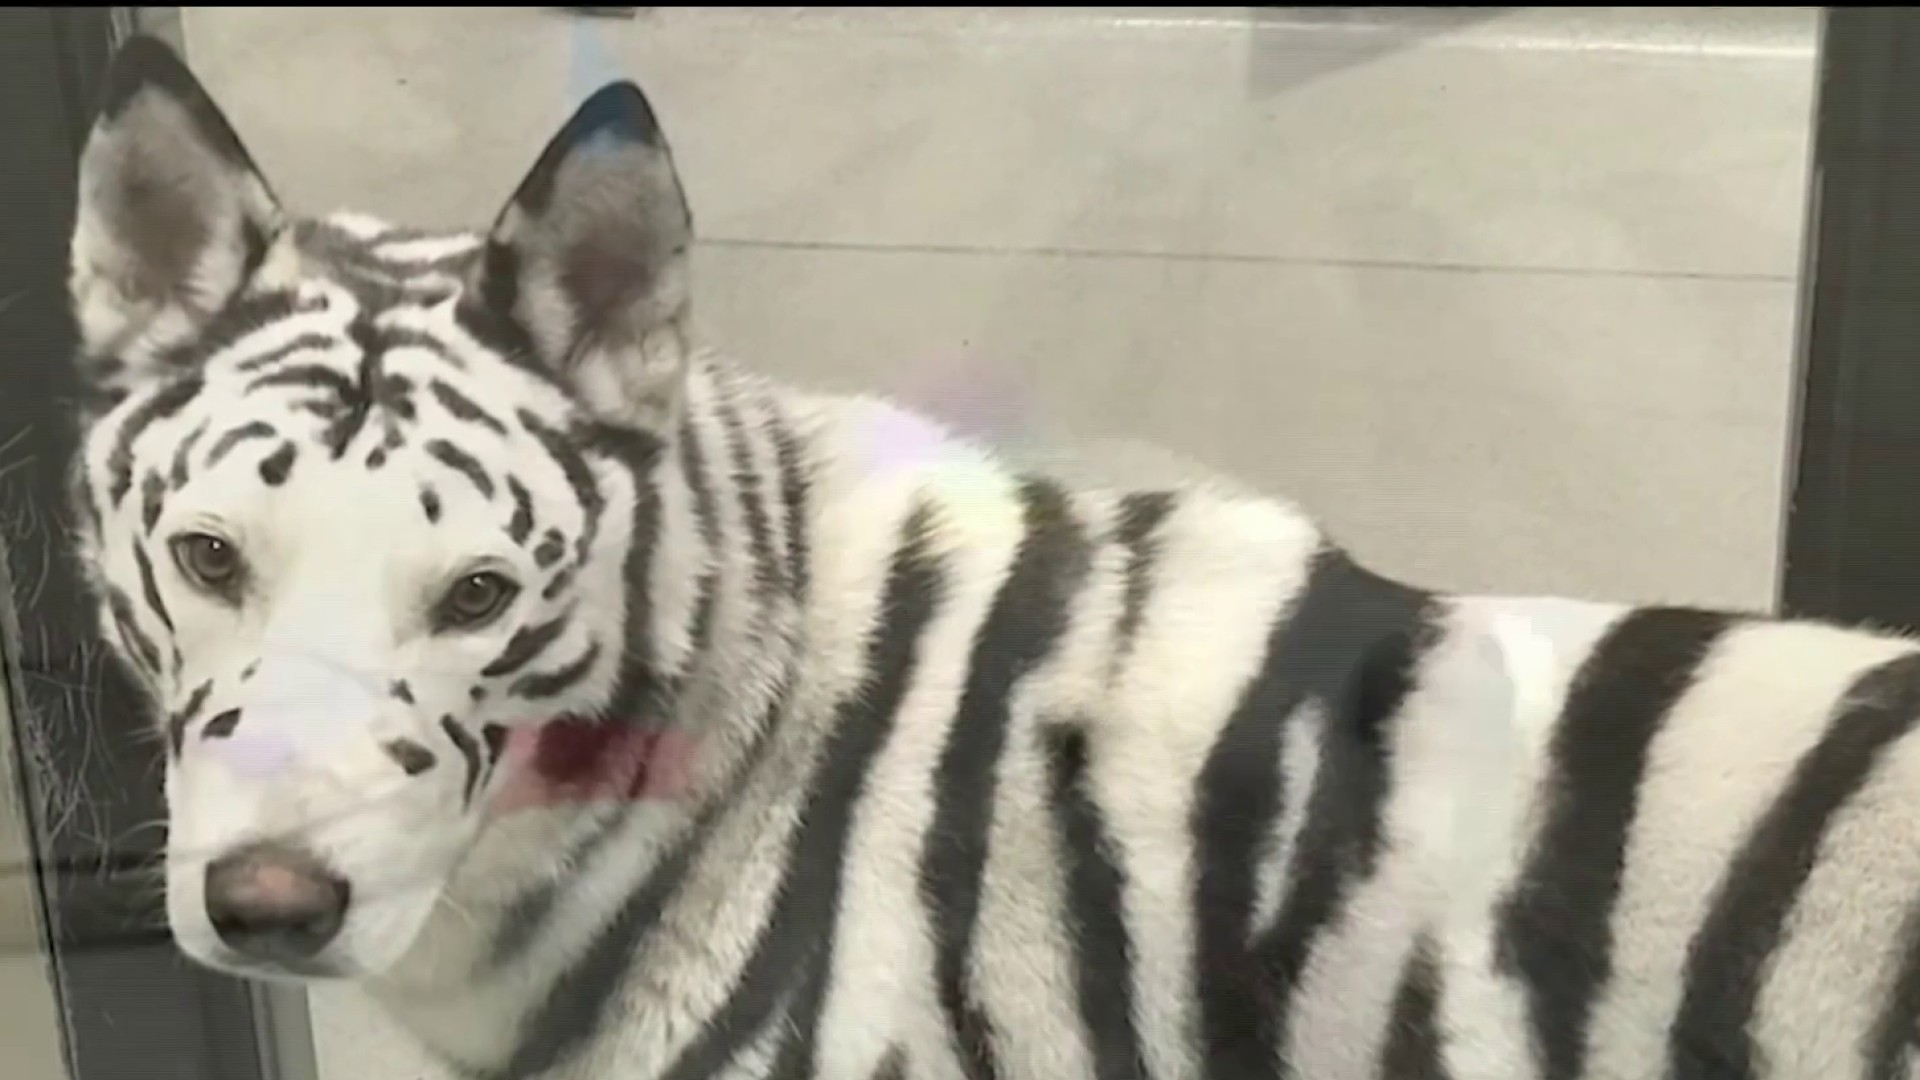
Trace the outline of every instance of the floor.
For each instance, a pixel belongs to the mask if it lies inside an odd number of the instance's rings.
[[[43,926],[31,868],[34,862],[28,837],[29,831],[16,781],[18,765],[11,747],[0,744],[0,1048],[4,1048],[7,1076],[27,1080],[61,1080],[65,1074],[56,1001],[51,991],[51,973],[43,947]],[[11,730],[7,689],[4,674],[0,674],[0,730]]]
[[[645,9],[633,20],[580,19],[555,9],[185,9],[187,51],[285,197],[312,210],[349,203],[427,224],[484,223],[580,97],[608,79],[632,76],[648,90],[675,146],[701,235],[695,305],[710,336],[748,363],[809,383],[888,390],[1075,471],[1125,479],[1209,470],[1298,498],[1379,567],[1443,586],[1768,606],[1776,568],[1818,9],[1347,8]],[[436,1075],[347,993],[313,995],[320,1077]]]

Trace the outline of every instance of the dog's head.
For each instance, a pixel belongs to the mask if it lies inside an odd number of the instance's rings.
[[[379,973],[407,951],[497,805],[521,733],[559,717],[604,717],[644,649],[626,599],[637,535],[649,530],[648,477],[669,452],[686,373],[688,214],[665,138],[639,89],[617,82],[589,98],[555,136],[485,233],[454,237],[388,227],[356,214],[309,220],[288,214],[227,120],[183,64],[162,45],[138,38],[120,51],[81,160],[70,284],[86,379],[96,393],[73,476],[79,554],[98,599],[103,634],[151,696],[166,759],[168,917],[177,942],[197,961],[244,974],[304,977]]]

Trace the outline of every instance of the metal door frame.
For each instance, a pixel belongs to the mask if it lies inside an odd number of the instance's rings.
[[[1920,630],[1920,12],[1910,8],[1830,8],[1821,47],[1801,290],[1795,400],[1784,519],[1779,599],[1783,611]]]
[[[0,581],[0,655],[12,726],[14,773],[34,852],[41,935],[62,1024],[60,1038],[72,1080],[282,1080],[287,1055],[284,1012],[255,986],[208,971],[184,960],[165,931],[159,892],[151,877],[160,834],[144,825],[160,818],[157,770],[133,689],[103,657],[63,543],[63,477],[74,436],[63,405],[77,390],[68,356],[76,339],[65,305],[66,244],[72,219],[75,166],[113,46],[135,27],[178,39],[178,8],[0,8],[0,101],[30,103],[0,110],[0,144],[7,148],[0,216],[0,341],[0,455],[0,520],[7,523]]]

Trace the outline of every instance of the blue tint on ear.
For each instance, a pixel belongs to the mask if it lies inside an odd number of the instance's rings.
[[[619,67],[610,57],[599,32],[598,25],[584,20],[573,20],[570,35],[567,98],[569,103],[586,99],[598,88],[622,77]]]
[[[581,103],[560,134],[567,152],[606,152],[612,145],[592,146],[601,136],[613,135],[613,142],[633,142],[664,149],[664,138],[645,95],[625,76],[596,24],[576,19],[569,32],[568,83],[569,100]]]
[[[604,94],[596,95],[596,91],[620,80],[621,72],[606,45],[598,24],[576,18],[570,30],[568,102],[585,102],[576,120],[575,131],[584,137],[612,126],[617,128],[621,120],[616,111],[616,102]]]

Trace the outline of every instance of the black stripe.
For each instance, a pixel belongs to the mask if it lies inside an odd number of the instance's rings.
[[[1306,582],[1273,619],[1263,657],[1204,763],[1194,791],[1196,979],[1209,1076],[1276,1077],[1288,995],[1299,972],[1289,966],[1319,928],[1346,885],[1339,866],[1317,870],[1301,861],[1307,854],[1350,859],[1366,852],[1379,796],[1377,746],[1369,746],[1369,709],[1393,708],[1394,700],[1353,701],[1355,688],[1369,676],[1368,661],[1407,661],[1413,636],[1426,624],[1428,601],[1424,594],[1371,574],[1334,548],[1324,547],[1314,555]],[[1299,882],[1267,940],[1250,950],[1257,869],[1283,801],[1281,758],[1286,727],[1310,701],[1319,701],[1328,713],[1319,785],[1311,800],[1301,852],[1288,880]],[[1343,793],[1338,782],[1357,785]]]
[[[314,313],[326,309],[327,300],[322,296],[302,297],[292,290],[275,290],[244,295],[220,311],[201,333],[167,352],[162,361],[168,365],[182,369],[198,368],[220,353],[259,331],[298,315]]]
[[[482,741],[485,746],[489,773],[498,762],[506,747],[509,731],[505,726],[495,723],[489,723],[482,726]]]
[[[524,545],[534,526],[533,513],[530,493],[521,481],[514,475],[508,474],[506,483],[514,508],[507,530],[510,538],[516,545]]]
[[[735,795],[756,774],[772,741],[769,735],[779,721],[777,713],[758,723],[744,763],[722,792],[705,804],[682,840],[675,845],[575,964],[563,973],[521,1025],[521,1038],[508,1064],[493,1074],[494,1080],[529,1080],[574,1059],[609,1022],[618,1022],[612,1005],[644,937],[657,923],[660,913],[704,848],[720,810],[733,804]],[[926,551],[927,515],[918,512],[911,518],[893,562],[883,606],[885,622],[870,640],[869,683],[904,683],[906,678],[878,665],[911,665],[910,649],[920,636],[939,597],[939,572]],[[887,718],[894,710],[876,701],[876,713]],[[743,978],[737,985],[743,990],[751,987]]]
[[[568,629],[573,612],[570,608],[551,620],[517,629],[499,655],[485,666],[480,673],[483,677],[491,678],[513,673],[524,667],[551,645]]]
[[[582,455],[563,434],[553,429],[529,410],[522,409],[517,413],[521,424],[543,447],[561,470],[583,512],[584,525],[576,544],[576,561],[585,563],[597,534],[600,518],[605,509],[605,500],[591,469]]]
[[[318,364],[301,364],[255,376],[245,387],[244,392],[248,393],[271,388],[298,388],[324,390],[343,400],[350,400],[357,396],[356,386],[350,377],[334,368]]]
[[[336,220],[324,220],[320,223],[333,236],[337,236],[347,249],[357,256],[366,256],[378,245],[406,240],[419,240],[458,239],[464,234],[432,231],[389,223],[381,223],[379,231],[363,238],[341,226]]]
[[[185,730],[205,703],[212,689],[211,680],[200,684],[190,695],[187,701],[169,716],[167,723],[168,739],[173,754],[177,759],[183,751]]]
[[[151,675],[158,675],[161,670],[161,657],[157,647],[150,637],[141,629],[135,618],[133,603],[124,591],[114,586],[107,586],[109,609],[116,627],[122,637],[122,642],[133,655],[132,659]]]
[[[478,253],[469,302],[454,305],[452,312],[457,325],[513,367],[564,394],[573,392],[556,369],[543,360],[541,347],[514,313],[519,309],[520,258],[512,246],[499,240],[487,240]]]
[[[488,429],[497,435],[504,436],[508,433],[504,424],[472,400],[441,379],[436,378],[429,381],[429,390],[444,410],[458,420],[477,424]]]
[[[706,468],[706,455],[690,413],[682,415],[678,444],[684,481],[692,495],[696,519],[706,559],[711,560],[716,556],[720,542],[720,522]],[[709,646],[712,632],[712,619],[718,596],[717,570],[709,568],[700,575],[692,617],[691,646],[681,676],[689,675]]]
[[[143,531],[151,534],[162,512],[168,486],[166,480],[157,472],[149,471],[142,480],[142,519]]]
[[[90,473],[90,464],[83,453],[70,454],[64,476],[66,483],[66,496],[71,508],[80,512],[84,517],[84,533],[97,540],[102,530],[102,517]]]
[[[578,658],[558,669],[548,672],[537,672],[521,676],[509,688],[509,695],[522,699],[539,700],[554,697],[572,688],[589,674],[600,653],[600,645],[596,640]]]
[[[131,545],[141,583],[143,597],[150,609],[170,634],[176,633],[176,629],[166,605],[159,592],[152,563],[143,546],[137,542]]]
[[[298,248],[304,255],[319,258],[329,263],[345,258],[356,258],[355,252],[372,242],[357,235],[330,218],[306,219],[293,223],[290,227]],[[387,235],[383,230],[375,236]]]
[[[553,565],[564,555],[566,548],[565,538],[557,529],[549,528],[544,534],[540,543],[531,554],[537,568],[544,569]]]
[[[969,662],[970,675],[940,761],[935,783],[936,807],[920,869],[919,890],[936,940],[936,990],[968,1080],[984,1080],[998,1075],[989,1020],[973,998],[969,973],[999,762],[1007,735],[1011,696],[1018,681],[1048,656],[1068,625],[1070,607],[1087,574],[1090,561],[1089,544],[1061,489],[1041,481],[1026,481],[1021,488],[1026,536],[974,642]]]
[[[1549,747],[1549,772],[1539,785],[1547,800],[1543,821],[1514,890],[1499,915],[1497,958],[1501,970],[1524,978],[1542,1080],[1572,1080],[1582,1074],[1592,1009],[1598,993],[1611,981],[1612,913],[1620,890],[1628,839],[1651,742],[1718,642],[1735,621],[1733,616],[1678,608],[1647,608],[1625,615],[1596,646],[1574,681]]]
[[[902,1047],[895,1043],[883,1055],[870,1080],[907,1080],[906,1055]]]
[[[390,696],[406,704],[415,704],[415,699],[409,683],[403,679],[396,679],[390,683]]]
[[[1383,1080],[1448,1080],[1438,1009],[1443,977],[1434,955],[1434,943],[1428,935],[1422,934],[1416,940],[1407,958],[1393,1003],[1382,1053],[1379,1075]]]
[[[1786,922],[1818,859],[1824,838],[1837,815],[1868,781],[1886,749],[1912,732],[1920,717],[1920,653],[1910,653],[1866,671],[1847,691],[1818,743],[1798,761],[1785,787],[1757,824],[1722,880],[1718,895],[1689,947],[1682,1000],[1669,1036],[1670,1076],[1683,1080],[1699,1077],[1747,1078],[1770,1074],[1753,1039],[1753,1014],[1772,959],[1787,936]]]
[[[727,435],[732,477],[748,534],[750,551],[754,562],[753,588],[756,595],[767,596],[779,589],[782,577],[772,546],[770,518],[761,497],[760,480],[750,458],[745,428],[735,403],[723,395],[716,405]]]
[[[412,380],[403,374],[382,373],[372,385],[372,394],[375,404],[388,410],[393,416],[401,420],[410,421],[417,419],[417,409],[411,397],[413,386]],[[397,442],[396,427],[389,423],[387,435],[389,446]]]
[[[500,919],[484,963],[496,971],[516,961],[535,944],[562,892],[564,879],[549,879],[536,884],[515,898]],[[609,841],[619,834],[622,815],[617,811],[590,831],[583,840],[572,846],[561,865],[582,871]],[[535,1038],[553,1034],[541,1032]],[[508,1072],[514,1076],[527,1075]]]
[[[448,467],[463,474],[487,498],[491,499],[495,492],[495,485],[479,462],[460,448],[445,439],[433,438],[424,445],[429,455]]]
[[[644,880],[634,894],[576,963],[564,970],[541,1001],[521,1019],[518,1042],[507,1064],[490,1075],[490,1080],[527,1080],[552,1073],[555,1066],[573,1060],[598,1034],[607,1021],[612,1002],[631,966],[639,941],[655,925],[667,901],[674,895],[710,834],[720,802],[716,801]],[[495,963],[504,963],[531,944],[556,899],[556,885],[543,885],[527,895],[504,920],[492,956]],[[755,751],[764,751],[767,740],[762,734]],[[610,822],[602,834],[608,838],[616,831]]]
[[[319,437],[321,442],[333,450],[335,441],[331,437],[345,419],[352,415],[353,411],[349,405],[334,396],[305,398],[293,401],[290,405],[292,409],[308,413],[326,422],[328,427]]]
[[[88,422],[96,421],[127,398],[129,392],[121,387],[106,386],[102,384],[122,377],[128,368],[125,362],[114,356],[87,353],[83,351],[77,353],[73,359],[82,382],[74,399]]]
[[[364,309],[348,326],[348,337],[361,352],[354,379],[343,379],[336,391],[332,419],[322,438],[334,460],[342,458],[368,422],[382,394],[385,345]]]
[[[286,441],[271,454],[262,460],[258,466],[258,473],[262,480],[270,486],[280,486],[287,480],[296,457],[296,448],[294,442]]]
[[[690,414],[682,416],[678,443],[684,479],[692,495],[696,518],[702,540],[710,551],[717,547],[720,537],[720,526],[714,493],[710,485],[706,467],[706,456]]]
[[[1172,492],[1132,492],[1121,499],[1115,538],[1127,553],[1121,610],[1116,629],[1114,646],[1116,663],[1123,662],[1130,651],[1144,613],[1153,565],[1158,552],[1153,542],[1158,531],[1175,506],[1175,498]]]
[[[234,366],[236,371],[249,374],[279,363],[298,352],[331,348],[338,344],[338,339],[327,334],[314,332],[303,334],[266,352],[241,361]]]
[[[689,653],[683,674],[691,671],[693,666],[706,651],[711,642],[713,627],[713,617],[718,598],[718,573],[710,570],[699,578],[692,616]]]
[[[240,225],[242,253],[237,281],[248,282],[252,280],[265,260],[271,243],[277,238],[277,234],[270,235],[261,224],[250,218],[243,218]]]
[[[817,1070],[817,1049],[820,1021],[825,999],[825,987],[832,964],[832,951],[824,948],[812,952],[801,962],[798,984],[788,993],[779,1026],[785,1030],[767,1075],[767,1080],[813,1080]]]
[[[926,550],[926,518],[916,511],[893,563],[883,597],[879,623],[869,637],[863,684],[841,702],[794,837],[788,846],[774,912],[760,933],[730,997],[661,1079],[696,1080],[718,1074],[759,1033],[791,988],[795,991],[787,1020],[792,1040],[779,1055],[797,1074],[812,1075],[819,1022],[837,941],[846,850],[855,810],[872,765],[886,743],[917,665],[921,639],[943,597],[942,570]]]
[[[214,467],[242,441],[257,438],[268,438],[277,436],[278,432],[271,424],[255,420],[226,431],[218,438],[210,449],[207,458],[206,467],[210,469]]]
[[[567,567],[558,572],[554,576],[541,591],[541,598],[546,601],[553,601],[565,593],[571,585],[576,573],[576,567]]]
[[[389,454],[404,445],[404,440],[397,425],[389,424],[381,444],[370,450],[365,460],[365,467],[371,471],[381,469],[389,459]]]
[[[1127,878],[1120,865],[1101,809],[1087,778],[1088,743],[1083,730],[1056,726],[1043,733],[1050,783],[1051,810],[1065,868],[1068,911],[1065,921],[1072,935],[1077,969],[1078,1001],[1097,1076],[1104,1080],[1123,1080],[1147,1076],[1133,1014],[1134,955],[1123,906]]]
[[[133,447],[138,438],[154,423],[176,415],[196,398],[204,385],[199,375],[187,375],[167,384],[134,408],[116,432],[114,446],[109,455],[108,468],[111,475],[110,498],[112,504],[117,507],[124,499],[133,484]]]
[[[472,246],[455,252],[424,258],[405,257],[392,254],[380,247],[365,249],[365,254],[377,265],[395,274],[413,276],[458,270],[473,262],[480,253],[480,244],[476,241]],[[382,239],[382,245],[407,242],[403,239]],[[423,236],[418,238],[429,240],[454,239],[450,237]]]
[[[383,743],[383,748],[391,759],[410,777],[420,775],[431,769],[437,762],[437,756],[428,748],[410,739],[404,738],[397,738]]]
[[[809,587],[810,564],[809,541],[807,533],[807,506],[809,486],[796,435],[777,411],[771,413],[768,420],[776,453],[781,480],[781,501],[785,509],[788,558],[787,585],[796,599],[804,599]]]
[[[202,739],[226,738],[230,736],[241,718],[241,711],[237,709],[228,709],[210,718],[202,729]]]
[[[649,475],[655,455],[651,441],[635,441],[608,433],[601,436],[600,449],[628,468],[634,493],[627,549],[624,556],[622,583],[624,595],[623,650],[608,708],[612,722],[625,725],[650,725],[664,722],[670,710],[662,695],[667,689],[660,680],[653,631],[652,576],[660,526],[660,493]],[[536,563],[540,562],[541,551],[535,551]]]
[[[1909,904],[1900,932],[1900,967],[1887,989],[1887,994],[1868,1040],[1865,1054],[1868,1064],[1863,1080],[1908,1080],[1907,1059],[1912,1049],[1920,1044],[1920,1029],[1916,1029],[1916,1018],[1920,1016],[1920,898]]]
[[[399,326],[386,326],[377,330],[381,350],[386,351],[403,348],[409,348],[428,352],[457,371],[466,371],[466,364],[463,359],[451,351],[446,343],[426,332],[415,328]]]
[[[427,519],[431,523],[437,523],[441,517],[442,505],[436,492],[431,487],[422,487],[419,496],[420,504]]]
[[[406,284],[393,273],[391,267],[373,255],[371,244],[386,240],[390,234],[384,233],[367,241],[348,237],[345,243],[326,243],[326,256],[332,270],[339,271],[340,283],[348,287],[356,302],[356,321],[366,323],[362,341],[377,341],[381,335],[372,320],[375,316],[408,304]]]
[[[190,461],[192,453],[208,430],[208,420],[202,420],[178,446],[171,465],[170,476],[170,484],[173,489],[177,490],[185,485],[190,475]]]
[[[1347,595],[1352,606],[1373,606],[1372,619],[1360,611],[1362,636],[1351,640],[1347,681],[1327,687],[1322,699],[1325,717],[1315,780],[1285,879],[1291,886],[1271,927],[1258,939],[1256,949],[1265,994],[1269,995],[1271,1032],[1287,1039],[1303,973],[1317,941],[1340,916],[1351,892],[1371,876],[1378,861],[1384,812],[1390,793],[1390,749],[1393,723],[1414,686],[1419,664],[1443,634],[1432,603],[1416,592],[1368,575],[1349,564],[1350,580],[1361,588]],[[1337,654],[1320,658],[1337,666]]]
[[[463,804],[471,802],[481,766],[481,750],[473,736],[457,723],[451,715],[442,715],[440,726],[466,762],[466,778],[463,791]]]

